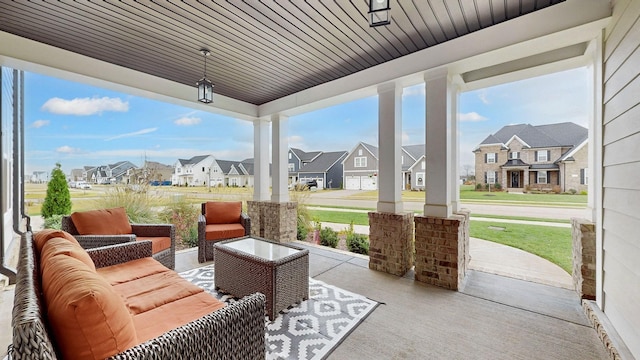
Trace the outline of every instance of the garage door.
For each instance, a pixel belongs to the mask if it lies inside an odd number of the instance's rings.
[[[376,182],[376,177],[362,176],[361,179],[361,189],[364,190],[375,190],[377,189]]]
[[[350,190],[359,190],[360,188],[360,177],[356,176],[346,176],[345,185],[345,189]]]
[[[323,189],[324,189],[323,179],[318,179],[320,178],[316,179],[317,183],[317,188],[318,190]]]

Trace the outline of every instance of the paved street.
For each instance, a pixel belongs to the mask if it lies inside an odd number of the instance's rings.
[[[460,207],[468,209],[474,214],[514,216],[560,219],[568,220],[574,217],[585,217],[587,213],[587,209],[566,208],[551,206],[547,207],[541,206],[503,205],[481,204],[472,204],[462,203]],[[378,201],[372,200],[359,200],[347,199],[347,197],[359,191],[356,190],[337,190],[339,191],[312,192],[307,201],[308,205],[335,206],[357,207],[375,209]],[[420,202],[404,202],[404,209],[411,211],[423,211],[424,204]]]

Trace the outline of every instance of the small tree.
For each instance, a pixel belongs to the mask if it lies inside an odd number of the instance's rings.
[[[52,170],[51,179],[48,184],[46,195],[41,211],[43,218],[48,218],[54,215],[66,215],[70,213],[72,205],[67,182],[60,163],[56,163],[56,167]]]

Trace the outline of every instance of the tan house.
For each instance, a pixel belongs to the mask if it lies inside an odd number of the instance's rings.
[[[569,122],[554,124],[534,126],[528,124],[522,124],[505,126],[496,133],[490,135],[474,150],[475,156],[475,171],[477,184],[499,184],[500,187],[509,191],[519,191],[535,189],[546,191],[565,192],[581,192],[587,190],[588,180],[588,149],[587,145],[588,131],[585,127]]]

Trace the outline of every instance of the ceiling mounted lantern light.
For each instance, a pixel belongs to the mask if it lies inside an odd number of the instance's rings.
[[[374,27],[384,25],[390,25],[390,0],[370,0],[369,15],[369,21],[370,27]]]
[[[214,86],[212,82],[206,78],[206,58],[210,55],[210,51],[206,49],[201,49],[200,51],[204,58],[204,73],[203,78],[199,80],[196,84],[198,89],[198,101],[208,104],[213,102],[213,88]]]

